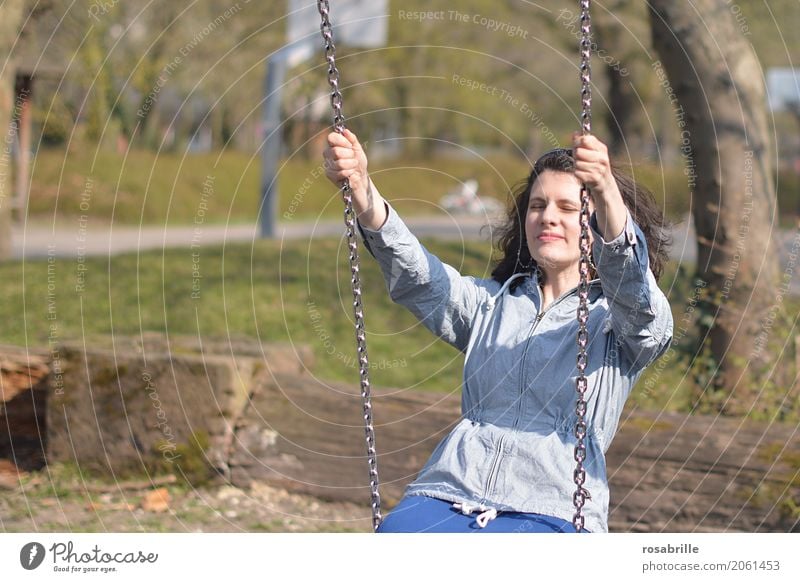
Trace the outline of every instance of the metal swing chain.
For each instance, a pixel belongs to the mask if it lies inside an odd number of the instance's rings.
[[[589,258],[590,254],[589,227],[589,188],[583,183],[581,187],[580,238],[580,263],[579,304],[577,315],[579,326],[577,337],[578,352],[577,359],[578,378],[576,380],[577,399],[576,410],[577,419],[574,431],[577,441],[574,451],[576,466],[574,473],[574,481],[576,485],[573,501],[576,511],[573,517],[573,525],[579,534],[584,527],[584,518],[582,510],[586,500],[592,498],[584,486],[586,474],[583,464],[586,458],[586,449],[584,440],[587,430],[585,415],[587,406],[585,398],[587,383],[585,372],[587,362],[586,349],[588,342],[587,320],[589,315],[588,306]],[[591,0],[581,0],[581,30],[580,51],[581,61],[580,68],[582,113],[581,117],[582,135],[591,133],[591,29],[590,8]]]
[[[358,247],[355,229],[356,218],[352,203],[352,192],[348,180],[343,180],[341,187],[342,197],[345,205],[344,216],[348,243],[356,337],[366,442],[370,484],[373,529],[377,530],[382,521],[381,513],[374,426],[373,427],[368,358],[363,311]],[[331,103],[334,115],[333,120],[333,129],[340,134],[344,132],[344,118],[342,114],[342,95],[339,89],[339,74],[335,61],[335,50],[332,27],[329,16],[330,9],[328,0],[318,0],[317,5],[321,20],[321,31],[325,44],[325,55],[328,66],[328,81],[331,88]]]
[[[574,472],[574,481],[577,487],[573,500],[576,511],[572,524],[579,533],[584,527],[583,507],[590,494],[583,486],[586,476],[583,462],[586,458],[586,448],[584,443],[587,427],[585,420],[587,383],[585,372],[587,360],[586,349],[588,342],[588,285],[590,248],[589,233],[589,190],[583,184],[581,189],[580,238],[580,263],[579,304],[577,318],[579,323],[577,367],[579,375],[576,381],[577,400],[576,407],[577,420],[574,431],[577,441],[574,453],[576,468]],[[379,485],[370,389],[369,372],[359,271],[359,259],[355,228],[355,215],[352,204],[352,192],[346,179],[342,184],[342,195],[345,206],[344,214],[348,241],[356,335],[365,426],[370,482],[373,529],[377,530],[381,522]],[[583,136],[591,133],[591,37],[590,0],[581,0],[581,38],[580,45],[581,63],[580,67],[582,112],[581,117]],[[344,118],[342,114],[342,97],[339,87],[339,73],[335,63],[335,48],[329,14],[330,9],[328,0],[318,0],[317,4],[321,19],[321,31],[325,44],[325,54],[328,65],[328,81],[331,88],[331,103],[334,114],[333,129],[341,134],[344,130]]]

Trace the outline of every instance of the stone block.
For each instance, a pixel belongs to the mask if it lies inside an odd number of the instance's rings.
[[[266,366],[261,359],[242,356],[167,352],[154,350],[84,348],[83,344],[64,344],[59,347],[59,381],[52,375],[47,413],[48,461],[70,461],[85,469],[116,475],[164,470],[183,472],[192,480],[201,480],[218,472],[224,473],[236,423],[247,406],[258,377],[268,375]]]

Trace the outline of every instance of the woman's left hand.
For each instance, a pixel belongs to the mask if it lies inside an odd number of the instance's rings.
[[[599,231],[604,241],[610,241],[620,236],[625,227],[627,218],[627,210],[619,187],[613,175],[606,145],[594,136],[575,133],[573,137],[573,153],[575,161],[575,176],[581,181],[588,186],[595,210]]]
[[[580,181],[588,186],[595,201],[606,200],[608,196],[620,196],[619,190],[616,181],[612,175],[607,146],[592,134],[583,135],[576,131],[573,135],[573,153],[575,161],[575,175]]]

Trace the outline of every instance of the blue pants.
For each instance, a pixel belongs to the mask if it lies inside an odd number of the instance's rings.
[[[476,522],[476,514],[465,515],[453,507],[451,502],[420,495],[408,495],[384,519],[376,532],[381,533],[576,533],[572,523],[559,518],[532,513],[501,512],[482,529]]]

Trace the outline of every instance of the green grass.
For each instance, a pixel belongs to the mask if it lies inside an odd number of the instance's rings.
[[[264,342],[284,342],[313,346],[316,376],[328,381],[357,382],[346,246],[339,240],[323,239],[313,241],[258,241],[254,245],[242,244],[192,249],[178,249],[85,259],[85,291],[76,292],[77,262],[73,259],[57,259],[52,265],[45,261],[10,262],[0,265],[0,289],[5,299],[0,305],[0,315],[5,324],[0,331],[0,342],[45,347],[50,340],[87,339],[90,344],[93,336],[128,336],[150,331],[207,338],[235,336],[258,338]],[[430,334],[407,310],[391,302],[376,263],[363,251],[362,272],[365,311],[373,384],[380,386],[446,391],[459,390],[463,355]],[[671,361],[646,369],[631,397],[631,405],[647,409],[687,411],[693,381],[687,370],[694,326],[688,325],[689,333],[675,341]],[[489,278],[492,265],[487,244],[478,242],[425,241],[431,251],[466,274]],[[660,284],[670,298],[677,330],[693,293],[689,273],[670,262]],[[786,297],[787,309],[800,309],[795,298]],[[197,252],[198,270],[195,274],[192,252]],[[193,285],[197,285],[199,296],[192,298]],[[51,297],[53,312],[48,312],[48,293]]]
[[[60,150],[43,150],[35,157],[28,215],[37,221],[70,221],[83,214],[99,222],[113,221],[118,224],[191,224],[196,218],[208,223],[251,223],[256,220],[259,204],[260,159],[240,152],[231,152],[182,156],[170,153],[158,155],[147,151],[131,151],[127,158],[111,153],[86,147],[65,152]],[[428,214],[435,212],[440,198],[466,178],[474,177],[479,180],[482,192],[503,199],[513,183],[525,177],[525,162],[508,156],[491,158],[416,160],[409,159],[371,163],[370,170],[379,186],[405,214]],[[281,164],[278,176],[280,220],[313,220],[321,217],[335,219],[341,217],[341,204],[337,190],[325,177],[320,167],[321,159],[306,160],[294,158]]]
[[[176,249],[111,257],[85,259],[85,292],[76,292],[77,262],[73,260],[11,262],[0,265],[0,285],[5,299],[0,306],[0,315],[5,323],[0,332],[0,342],[45,347],[50,340],[64,340],[103,335],[137,335],[143,330],[195,336],[246,336],[270,342],[288,342],[313,345],[318,373],[326,379],[353,382],[359,377],[353,360],[354,344],[346,250],[337,240],[318,240],[310,249],[307,241],[295,241],[282,246],[277,242],[258,242],[254,246],[202,247],[199,251],[199,298],[193,299],[192,249]],[[362,275],[366,291],[365,306],[374,379],[376,385],[419,386],[435,390],[458,389],[462,356],[418,325],[412,315],[390,301],[374,260],[365,257]],[[457,243],[431,243],[430,247],[447,261],[469,272],[488,275],[489,267],[484,245],[468,245],[465,251]],[[48,312],[48,292],[52,294],[54,312]]]
[[[73,222],[81,215],[86,215],[93,224],[113,221],[117,224],[191,224],[197,219],[207,223],[254,223],[259,205],[260,159],[240,152],[182,155],[134,150],[126,157],[85,146],[68,151],[43,149],[35,158],[28,218],[41,222]],[[370,171],[382,192],[404,215],[437,213],[441,197],[465,179],[473,177],[479,181],[481,193],[507,202],[510,189],[527,174],[527,163],[518,157],[494,155],[484,159],[477,156],[468,158],[398,159],[371,162]],[[316,159],[306,160],[296,157],[282,163],[279,173],[279,221],[341,218],[341,204],[337,191],[324,176]],[[635,178],[651,189],[667,214],[674,220],[689,211],[690,202],[686,180],[681,168],[661,168],[649,162],[642,162],[629,169]],[[798,211],[792,205],[797,179],[787,175],[782,180],[781,208],[790,213]]]

